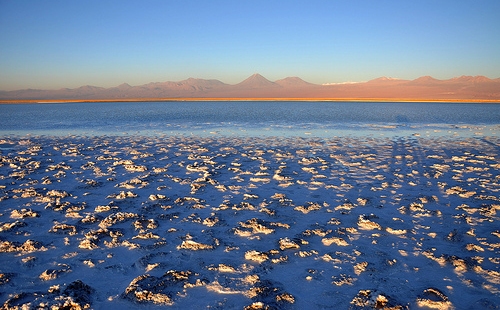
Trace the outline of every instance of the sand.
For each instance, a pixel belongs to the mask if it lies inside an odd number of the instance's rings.
[[[0,142],[0,299],[4,309],[38,308],[49,309],[102,309],[119,308],[148,309],[167,305],[173,309],[199,308],[220,309],[498,309],[500,304],[500,155],[500,140],[496,137],[462,138],[458,137],[332,138],[170,137],[111,136],[89,137],[4,137]]]

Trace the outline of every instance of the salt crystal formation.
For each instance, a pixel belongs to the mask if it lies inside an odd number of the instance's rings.
[[[404,309],[421,307],[432,309],[497,309],[500,302],[500,197],[500,141],[496,138],[319,138],[145,137],[73,137],[4,138],[0,142],[13,146],[0,152],[0,297],[4,309],[38,308],[71,309],[137,308],[161,305],[177,309],[193,308],[266,309]]]

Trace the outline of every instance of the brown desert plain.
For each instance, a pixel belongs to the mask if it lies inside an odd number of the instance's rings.
[[[367,101],[431,101],[500,102],[500,78],[492,79],[482,76],[463,76],[446,80],[440,80],[427,76],[411,80],[382,77],[367,82],[327,84],[320,85],[307,82],[298,77],[289,77],[272,82],[259,74],[254,74],[238,84],[230,85],[214,79],[201,79],[191,78],[176,82],[154,82],[138,86],[132,86],[125,83],[116,87],[106,88],[89,85],[71,89],[67,88],[53,90],[27,89],[11,91],[0,91],[0,103],[60,102],[97,101],[154,101],[177,100],[282,100]]]

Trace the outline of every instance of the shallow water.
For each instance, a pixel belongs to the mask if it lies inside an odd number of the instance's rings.
[[[0,135],[53,135],[58,136],[72,134],[90,136],[139,134],[144,135],[185,135],[208,136],[218,135],[231,136],[296,136],[305,137],[312,136],[325,138],[339,136],[458,136],[462,137],[481,136],[497,136],[500,132],[500,104],[455,103],[331,102],[221,102],[138,102],[39,104],[15,105],[0,105],[0,114],[2,118],[0,125]]]

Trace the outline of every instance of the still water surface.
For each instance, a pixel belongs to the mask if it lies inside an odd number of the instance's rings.
[[[452,103],[339,102],[233,102],[221,101],[219,102],[114,102],[8,105],[0,105],[0,135],[107,135],[139,134],[144,135],[207,135],[276,136],[310,136],[327,137],[347,135],[374,135],[458,135],[462,136],[479,135],[497,136],[500,132],[500,104]]]

